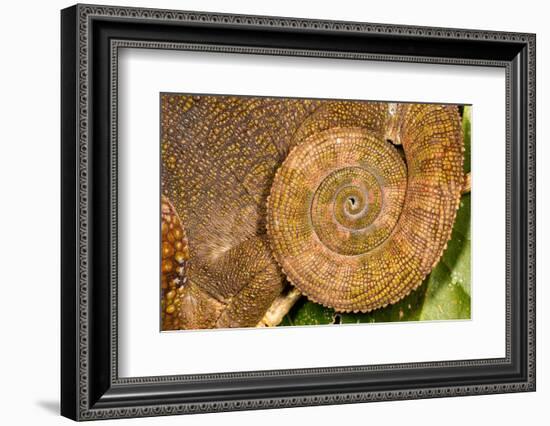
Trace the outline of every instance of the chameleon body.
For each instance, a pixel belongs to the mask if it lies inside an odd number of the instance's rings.
[[[162,207],[172,219],[182,230],[188,250],[184,265],[163,281],[162,305],[163,329],[255,326],[288,281],[312,300],[340,311],[367,312],[396,302],[415,289],[438,261],[450,237],[464,179],[462,171],[463,151],[460,116],[455,106],[223,96],[192,96],[164,94],[161,100]],[[185,283],[168,299],[172,280]]]

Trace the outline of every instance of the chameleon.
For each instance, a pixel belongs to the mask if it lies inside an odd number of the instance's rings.
[[[242,327],[256,326],[288,286],[316,302],[340,312],[368,312],[397,302],[419,286],[439,260],[449,241],[465,180],[463,172],[464,150],[459,109],[451,105],[231,96],[203,96],[161,94],[161,321],[163,330]]]

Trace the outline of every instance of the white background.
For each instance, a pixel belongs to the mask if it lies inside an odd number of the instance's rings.
[[[59,9],[71,4],[65,1],[27,2],[3,4],[1,28],[2,60],[0,87],[1,122],[0,129],[0,195],[2,202],[0,226],[0,267],[2,341],[0,355],[0,380],[1,416],[3,424],[68,424],[68,420],[58,417],[59,369]],[[222,0],[105,2],[104,3],[173,8],[393,23],[537,32],[538,164],[538,310],[538,384],[536,393],[306,408],[149,419],[119,420],[120,424],[176,424],[201,425],[228,424],[297,424],[314,421],[318,424],[381,422],[393,424],[452,425],[476,424],[485,421],[500,425],[533,424],[547,424],[550,387],[549,349],[550,313],[546,307],[550,294],[546,284],[549,278],[550,230],[544,218],[550,216],[550,201],[547,189],[550,184],[550,149],[546,142],[550,135],[546,118],[550,113],[548,86],[550,29],[547,25],[547,14],[541,1],[466,1],[449,3],[420,1],[356,2],[341,0],[337,2],[257,1]]]
[[[121,196],[119,207],[119,374],[124,377],[298,368],[444,360],[494,358],[505,357],[505,180],[505,72],[497,68],[418,64],[380,63],[310,58],[230,55],[216,53],[123,49],[119,56],[119,192]],[[391,324],[200,331],[185,331],[174,333],[158,333],[158,285],[144,285],[158,282],[159,229],[158,225],[159,157],[159,93],[167,91],[198,93],[228,93],[269,96],[314,97],[473,104],[472,127],[472,164],[474,188],[472,195],[472,291],[472,320]],[[166,353],[185,354],[185,365],[176,357],[165,358]],[[233,347],[222,358],[214,348]],[[490,259],[481,254],[492,252]]]

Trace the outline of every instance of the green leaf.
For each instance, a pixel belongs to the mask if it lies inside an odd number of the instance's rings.
[[[471,246],[470,235],[470,194],[465,194],[462,198],[453,229],[451,238],[439,263],[427,277],[419,288],[398,303],[366,314],[340,313],[310,301],[303,296],[286,316],[280,325],[309,325],[351,323],[372,323],[429,320],[446,320],[469,319],[471,314],[470,283],[470,273],[471,269],[470,254]]]
[[[453,282],[451,277],[452,273],[446,266],[444,262],[440,262],[429,276],[427,284],[427,289],[425,293],[424,302],[420,308],[419,320],[438,320],[461,319],[470,319],[470,297],[464,290],[460,284]]]
[[[313,325],[332,324],[334,321],[334,311],[319,304],[309,301],[303,296],[296,304],[291,311],[285,318],[289,325]]]
[[[471,194],[464,194],[461,199],[451,238],[440,262],[444,264],[449,272],[453,283],[461,285],[465,293],[470,295],[471,269],[471,237],[470,224]]]

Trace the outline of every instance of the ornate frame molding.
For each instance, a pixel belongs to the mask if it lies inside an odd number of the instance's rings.
[[[63,367],[62,414],[80,420],[316,405],[527,391],[535,390],[535,41],[533,34],[345,22],[116,7],[78,5],[63,11],[63,64],[65,75],[72,74],[71,82],[64,85],[62,97],[65,118],[74,118],[74,129],[64,128],[62,147],[68,149],[63,158],[64,173],[75,181],[63,185],[63,210],[67,215],[74,214],[74,229],[67,225],[63,236],[63,270],[67,269],[62,285],[63,291],[71,294],[63,300],[63,354],[71,362]],[[117,91],[118,52],[119,48],[145,48],[248,53],[268,55],[292,55],[382,61],[437,63],[502,67],[506,69],[507,152],[506,177],[507,208],[506,313],[506,358],[462,361],[293,370],[119,379],[117,364],[117,168]],[[521,59],[495,59],[405,55],[388,53],[372,53],[272,47],[237,46],[206,43],[186,43],[168,40],[158,41],[112,38],[109,42],[110,151],[110,267],[110,311],[108,335],[111,348],[108,366],[102,360],[101,371],[89,361],[94,350],[89,343],[97,338],[91,329],[97,313],[91,314],[91,243],[94,238],[91,216],[95,210],[90,156],[92,149],[91,113],[94,107],[92,72],[93,42],[92,28],[95,21],[111,22],[137,22],[144,24],[210,25],[237,28],[333,34],[372,35],[383,37],[409,37],[416,40],[458,41],[497,43],[523,50]],[[455,367],[499,366],[512,364],[513,323],[516,319],[511,300],[518,295],[512,281],[512,252],[525,248],[525,286],[522,291],[526,338],[524,370],[520,380],[502,382],[371,391],[330,392],[307,395],[274,396],[263,398],[235,398],[211,401],[149,403],[126,397],[125,388],[134,386],[154,386],[236,379],[342,374],[413,369],[445,369]],[[519,243],[512,227],[520,227],[511,214],[517,192],[521,192],[526,234]],[[516,114],[520,114],[526,137],[519,159],[512,143],[522,129],[513,128],[511,123]],[[102,383],[92,385],[92,375],[100,373],[106,366],[109,375]],[[525,106],[512,104],[519,91],[523,91]],[[521,161],[525,170],[512,169],[512,161]],[[519,82],[518,69],[521,65],[527,73]],[[101,396],[104,384],[113,395]]]

